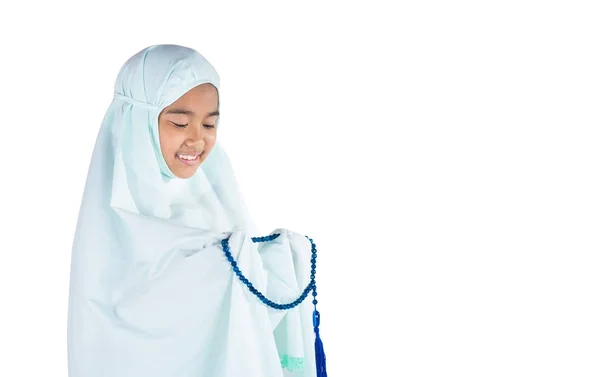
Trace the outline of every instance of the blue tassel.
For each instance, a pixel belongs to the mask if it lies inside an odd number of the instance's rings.
[[[322,343],[319,332],[320,316],[319,312],[315,309],[313,315],[313,322],[315,334],[315,358],[317,373],[317,377],[327,377],[326,366],[326,359]]]

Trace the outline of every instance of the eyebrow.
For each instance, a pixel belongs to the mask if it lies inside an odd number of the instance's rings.
[[[194,116],[196,114],[192,111],[183,109],[176,108],[174,109],[170,109],[166,111],[166,114],[179,114],[190,115]],[[207,114],[207,117],[216,116],[220,115],[219,111],[214,111]]]

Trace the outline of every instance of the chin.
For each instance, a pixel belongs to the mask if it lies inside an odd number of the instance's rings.
[[[176,177],[182,179],[188,179],[190,178],[196,173],[197,169],[192,172],[188,171],[184,172],[177,171],[179,172],[173,172]]]

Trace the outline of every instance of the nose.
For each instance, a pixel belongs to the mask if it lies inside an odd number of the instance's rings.
[[[185,144],[191,147],[196,147],[203,146],[205,143],[205,137],[206,131],[205,131],[203,126],[201,124],[200,126],[188,127],[190,131],[186,140]]]

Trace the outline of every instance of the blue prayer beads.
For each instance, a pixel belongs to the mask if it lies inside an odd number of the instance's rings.
[[[311,250],[312,254],[311,261],[311,269],[310,282],[299,297],[294,301],[290,303],[284,304],[275,303],[264,296],[264,294],[258,291],[248,279],[244,276],[230,252],[229,243],[229,239],[225,239],[221,241],[224,253],[231,265],[234,272],[238,277],[242,283],[246,285],[250,291],[252,293],[263,303],[272,308],[280,310],[288,310],[294,308],[304,301],[310,292],[312,291],[313,300],[312,302],[315,306],[317,303],[316,297],[317,295],[315,278],[316,274],[316,261],[317,253],[316,246],[311,238],[307,237],[311,244]],[[271,241],[280,236],[280,233],[275,233],[268,236],[262,237],[253,237],[251,238],[254,243],[267,242]]]
[[[268,299],[252,285],[240,270],[229,249],[228,238],[221,241],[224,252],[234,271],[239,278],[248,288],[257,297],[265,304],[272,308],[280,310],[286,310],[294,308],[304,301],[310,292],[312,291],[314,309],[313,314],[313,324],[315,335],[315,355],[316,377],[327,377],[326,364],[326,359],[320,335],[320,314],[316,307],[318,302],[316,298],[317,294],[316,281],[315,283],[317,250],[315,245],[312,239],[306,236],[310,240],[312,253],[311,262],[311,269],[310,282],[299,297],[291,303],[285,304],[278,304]],[[265,237],[251,237],[254,243],[271,241],[280,236],[279,232]]]

